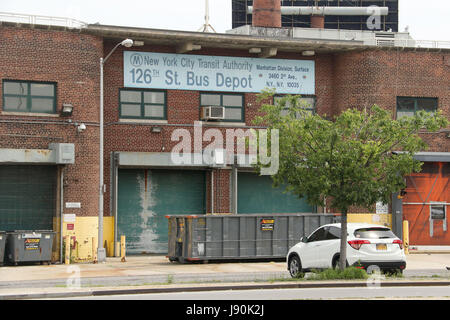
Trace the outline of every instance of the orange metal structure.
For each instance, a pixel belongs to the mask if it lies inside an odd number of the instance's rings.
[[[447,216],[450,210],[450,163],[438,162],[425,162],[422,168],[422,172],[410,175],[406,179],[407,184],[406,193],[403,199],[403,220],[409,221],[410,245],[450,245],[450,232],[447,227]],[[431,206],[437,204],[444,208],[444,219],[431,219]]]

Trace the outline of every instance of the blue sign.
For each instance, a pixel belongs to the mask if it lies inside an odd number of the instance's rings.
[[[315,94],[315,65],[313,60],[296,60],[249,58],[197,55],[159,53],[128,51],[124,51],[124,87],[143,88],[173,89],[205,91],[244,92],[260,92],[266,88],[274,88],[277,93],[290,94]]]

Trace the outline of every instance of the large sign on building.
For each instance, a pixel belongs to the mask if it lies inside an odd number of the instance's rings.
[[[124,87],[212,91],[239,92],[259,92],[266,88],[274,88],[277,93],[288,94],[315,94],[315,65],[313,60],[296,60],[248,58],[217,56],[195,55],[160,53],[146,52],[124,51]]]

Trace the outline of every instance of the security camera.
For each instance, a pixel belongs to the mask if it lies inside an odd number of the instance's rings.
[[[86,125],[83,123],[79,124],[77,127],[77,131],[81,133],[82,132],[86,130]]]

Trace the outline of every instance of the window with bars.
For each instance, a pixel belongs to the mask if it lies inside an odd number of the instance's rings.
[[[414,116],[415,113],[421,110],[433,113],[437,111],[438,105],[438,98],[418,97],[397,97],[397,106],[396,115],[398,120],[403,117]]]
[[[167,120],[167,106],[166,91],[132,89],[119,89],[119,118],[138,119],[152,119]]]
[[[16,80],[3,80],[2,86],[3,98],[3,111],[18,112],[45,113],[56,113],[56,83],[46,82],[39,82]]]
[[[240,122],[245,122],[244,105],[244,94],[222,93],[200,93],[200,108],[207,106],[221,106],[225,108],[225,119],[221,121]]]

